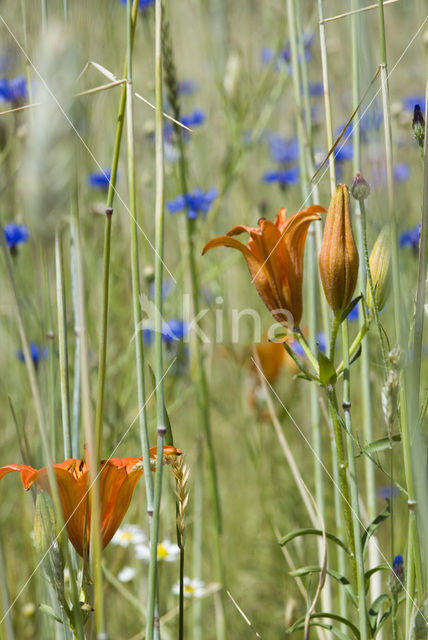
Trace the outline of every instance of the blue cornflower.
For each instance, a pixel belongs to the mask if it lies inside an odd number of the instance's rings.
[[[186,79],[179,82],[177,88],[179,96],[180,95],[189,95],[193,94],[197,91],[198,87],[198,86],[197,82],[190,79]]]
[[[187,210],[188,217],[193,220],[197,218],[199,213],[206,215],[218,194],[218,190],[215,186],[206,192],[204,192],[199,188],[194,189],[191,193],[180,195],[173,200],[167,203],[167,208],[170,213],[174,214],[184,209]]]
[[[393,562],[392,572],[389,577],[388,582],[388,586],[391,592],[395,594],[400,593],[403,588],[404,584],[405,577],[404,572],[404,563],[403,556],[400,554],[394,557]]]
[[[422,111],[425,112],[425,95],[411,95],[404,98],[402,103],[404,109],[413,112],[416,105],[419,105]]]
[[[321,331],[316,334],[316,342],[320,351],[323,353],[326,353],[326,336],[324,332],[325,331]]]
[[[15,249],[18,244],[24,243],[28,240],[29,234],[28,228],[23,225],[18,225],[14,223],[8,223],[3,229],[4,235],[7,243],[10,249]]]
[[[27,81],[25,76],[21,75],[9,80],[5,78],[0,79],[0,101],[5,102],[12,102],[25,99],[28,95]]]
[[[345,142],[341,141],[335,149],[334,154],[335,159],[337,163],[348,161],[353,158],[353,148],[351,142]]]
[[[266,47],[262,50],[261,59],[263,64],[268,64],[273,61],[275,70],[279,70],[284,64],[284,61],[288,66],[291,61],[291,47],[289,42],[287,42],[283,49],[276,53],[272,47]],[[303,37],[303,42],[305,54],[305,58],[307,62],[310,60],[312,55],[311,48],[315,35],[313,32],[306,32]]]
[[[347,319],[348,321],[353,322],[357,321],[359,317],[359,305],[357,304],[353,307],[352,311],[348,314]]]
[[[169,344],[178,341],[183,340],[186,335],[188,331],[188,325],[183,320],[177,319],[172,319],[163,324],[162,331],[162,339],[165,343]]]
[[[298,184],[299,180],[299,167],[292,167],[294,168],[287,169],[280,171],[276,171],[266,172],[263,176],[263,182],[268,183],[278,182],[279,186],[282,188],[292,185]]]
[[[29,345],[31,357],[36,370],[39,364],[42,359],[47,360],[47,347],[42,348],[38,346],[38,345],[34,343],[30,343]],[[17,350],[16,354],[18,358],[21,362],[25,362],[25,358],[24,354],[22,350]]]
[[[90,187],[104,191],[108,190],[111,177],[111,168],[107,168],[99,172],[95,172],[91,173],[88,177],[88,184]]]
[[[202,125],[205,121],[206,117],[204,111],[201,109],[195,109],[194,111],[188,114],[182,115],[180,118],[180,122],[184,125],[190,128]],[[164,126],[163,131],[164,139],[169,141],[171,137],[175,132],[175,125],[171,122],[167,122]],[[189,137],[189,132],[185,130],[182,130],[183,139],[188,141]]]
[[[399,247],[404,248],[409,247],[416,251],[417,251],[419,247],[420,227],[420,223],[418,223],[415,228],[406,230],[399,235]]]
[[[150,5],[154,4],[154,0],[139,0],[139,10],[141,11],[145,11]],[[121,3],[125,5],[127,4],[127,0],[120,0]]]
[[[286,139],[275,133],[268,134],[266,139],[269,146],[270,153],[274,161],[275,161],[281,164],[286,164],[296,162],[299,157],[299,144],[297,138]]]
[[[382,499],[387,499],[396,498],[399,494],[400,493],[398,487],[394,485],[392,487],[392,492],[390,485],[388,485],[384,486],[378,487],[376,492],[378,497]]]
[[[303,348],[299,341],[295,338],[289,345],[294,353],[301,358],[305,358],[305,353]]]
[[[393,166],[393,177],[396,182],[404,182],[408,180],[410,176],[410,169],[408,165],[404,163],[395,163]]]
[[[172,279],[168,278],[169,279],[165,279],[162,283],[162,298],[163,300],[167,296],[174,286],[174,283]],[[150,290],[150,295],[153,299],[155,296],[155,284],[154,280],[153,280],[150,285],[149,292]]]
[[[321,96],[324,94],[324,90],[323,83],[321,82],[309,82],[309,94],[313,96]]]

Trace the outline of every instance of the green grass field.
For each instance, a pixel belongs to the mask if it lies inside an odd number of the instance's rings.
[[[93,640],[289,638],[409,640],[428,637],[426,506],[427,353],[428,157],[424,144],[428,53],[428,12],[425,0],[391,0],[371,5],[360,0],[242,0],[142,1],[2,0],[0,11],[0,244],[0,465],[27,465],[20,476],[0,468],[0,640],[61,639]],[[370,260],[374,302],[367,277],[366,258],[383,228],[383,249]],[[289,215],[320,205],[283,226],[268,224],[282,207]],[[239,224],[253,228],[249,246],[246,232],[205,246]],[[368,197],[351,186],[358,171],[371,187]],[[183,454],[167,449],[149,464],[149,447],[176,446]],[[285,345],[268,342],[276,333]],[[51,465],[74,459],[61,469]]]

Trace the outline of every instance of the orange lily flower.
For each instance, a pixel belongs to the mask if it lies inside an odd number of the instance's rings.
[[[244,255],[254,284],[260,296],[277,321],[285,326],[289,326],[291,313],[293,327],[297,327],[301,321],[302,313],[303,260],[304,246],[309,226],[312,221],[321,219],[318,213],[326,213],[325,209],[318,205],[313,205],[287,218],[285,208],[280,209],[273,223],[265,218],[259,219],[257,228],[238,225],[231,229],[226,236],[214,238],[203,247],[202,254],[217,246],[228,246],[239,250]],[[244,232],[249,233],[248,247],[232,237]]]
[[[122,522],[130,503],[137,482],[143,473],[142,457],[130,457],[128,458],[111,458],[106,461],[101,461],[100,477],[101,540],[103,548],[107,545]],[[90,517],[91,513],[88,486],[89,480],[87,460],[79,459],[70,459],[53,465],[68,536],[76,551],[82,556],[88,553],[89,542],[84,546],[84,541],[90,541]],[[47,468],[35,469],[27,465],[12,464],[0,468],[0,478],[13,471],[19,471],[25,489],[28,490],[36,482],[41,490],[51,493]],[[172,465],[182,452],[174,447],[164,446],[164,462]],[[157,447],[152,447],[150,451],[151,469],[155,470]],[[85,521],[87,524],[85,532]]]

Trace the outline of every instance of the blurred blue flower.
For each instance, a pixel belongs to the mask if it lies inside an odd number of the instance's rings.
[[[399,554],[394,557],[393,564],[393,569],[396,574],[400,571],[404,563],[403,556]]]
[[[324,331],[321,331],[316,334],[316,341],[319,349],[322,353],[326,353],[326,337]]]
[[[343,162],[351,160],[353,157],[353,148],[351,142],[345,142],[344,143],[342,139],[336,148],[335,148],[334,152],[334,156],[337,162]]]
[[[404,98],[402,103],[404,109],[413,112],[416,105],[419,105],[423,113],[425,110],[425,95],[411,95]]]
[[[150,5],[154,4],[154,1],[156,0],[139,0],[139,10],[141,11],[145,11]],[[120,0],[121,3],[125,5],[127,4],[127,0]],[[132,4],[132,0],[131,0],[131,4]]]
[[[420,227],[420,223],[418,223],[415,228],[406,230],[399,235],[399,247],[404,248],[409,247],[416,251],[418,250],[419,246]]]
[[[25,99],[28,95],[27,81],[25,76],[21,75],[9,80],[6,78],[0,78],[0,102],[12,102]]]
[[[404,163],[397,163],[393,165],[393,177],[396,182],[403,182],[408,180],[410,176],[410,169],[408,165]]]
[[[275,133],[270,133],[265,137],[269,146],[270,153],[273,160],[281,164],[286,164],[296,162],[299,157],[299,144],[297,138],[286,139]]]
[[[404,182],[408,180],[410,176],[410,170],[409,166],[405,163],[395,163],[393,166],[393,177],[394,181],[399,182]],[[386,169],[385,167],[380,168],[376,165],[372,167],[372,178],[373,182],[378,184],[386,182],[387,178]]]
[[[272,47],[266,47],[262,49],[261,58],[263,64],[268,64],[274,61],[274,67],[277,71],[286,64],[289,65],[291,61],[291,48],[289,42],[287,42],[283,49],[276,53]],[[315,37],[314,32],[306,32],[303,36],[303,43],[305,54],[305,58],[307,62],[311,59],[312,54],[311,51],[311,47]]]
[[[353,308],[351,312],[348,314],[347,319],[348,321],[353,322],[357,321],[359,317],[359,304],[356,304]]]
[[[14,223],[8,223],[3,229],[4,235],[9,248],[13,249],[19,244],[24,243],[28,240],[29,232],[27,228],[23,225],[18,225]]]
[[[95,172],[91,173],[88,177],[88,184],[90,187],[104,191],[108,190],[111,177],[111,168],[107,168],[99,172]]]
[[[363,112],[360,118],[359,125],[361,138],[364,142],[368,142],[368,133],[374,130],[378,130],[383,121],[383,114],[376,104],[373,107]],[[353,121],[346,127],[343,139],[350,143],[352,142],[353,126]],[[341,133],[346,123],[342,123],[335,131],[336,139]]]
[[[297,339],[293,339],[289,344],[290,347],[295,354],[301,358],[305,358],[305,353],[303,348],[299,341]]]
[[[276,171],[266,172],[263,176],[263,181],[266,183],[272,183],[276,182],[283,188],[287,186],[292,185],[298,184],[299,180],[299,167],[292,167],[294,168],[287,169],[280,171]]]
[[[323,83],[321,82],[309,82],[309,94],[313,96],[321,96],[324,94],[324,90]]]
[[[179,95],[189,95],[193,94],[197,91],[198,87],[198,86],[197,82],[190,79],[186,79],[179,82],[177,87]]]
[[[184,125],[190,128],[202,125],[205,121],[206,117],[204,111],[201,109],[195,109],[194,111],[188,114],[180,116],[180,122]],[[169,141],[171,137],[175,132],[175,125],[171,122],[167,122],[164,126],[163,131],[164,139]],[[188,141],[189,137],[189,132],[185,130],[182,130],[183,139]]]
[[[186,335],[188,331],[188,325],[183,320],[177,319],[172,319],[163,325],[162,330],[162,338],[165,343],[171,343],[177,341],[183,340]]]
[[[378,497],[382,499],[387,499],[396,498],[399,494],[400,493],[398,487],[394,485],[392,487],[392,493],[390,485],[386,485],[384,486],[378,487],[376,491]]]
[[[162,282],[162,299],[164,299],[174,287],[174,283],[172,279],[168,278]],[[150,295],[153,299],[155,296],[155,281],[153,280],[150,285],[149,289]]]
[[[45,346],[44,348],[38,347],[38,345],[34,343],[30,343],[29,345],[31,357],[33,361],[34,366],[37,370],[39,364],[42,359],[47,360],[47,349]],[[19,350],[15,353],[20,361],[25,363],[25,358],[24,354],[22,350]]]
[[[189,218],[193,220],[197,218],[199,213],[206,215],[218,194],[218,190],[215,186],[206,192],[204,192],[199,188],[194,189],[191,193],[180,195],[173,200],[167,203],[167,208],[170,213],[173,214],[185,209]]]

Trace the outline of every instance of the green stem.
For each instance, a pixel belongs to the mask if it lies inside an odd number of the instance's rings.
[[[203,470],[204,442],[201,432],[197,437],[197,448],[196,467],[194,472],[193,493],[194,516],[193,521],[193,577],[197,579],[202,579],[203,540]],[[193,640],[202,640],[202,604],[201,599],[197,599],[193,605]]]
[[[3,636],[4,640],[14,640],[15,637],[12,622],[9,592],[7,581],[6,567],[3,550],[3,542],[0,538],[0,597],[3,623],[2,626]]]
[[[343,388],[343,402],[349,470],[351,504],[357,578],[358,607],[360,627],[360,634],[361,640],[368,640],[367,613],[364,568],[364,563],[361,539],[359,499],[358,485],[353,440],[351,414],[350,376],[349,363],[349,347],[348,322],[346,319],[342,324],[342,341],[343,357],[345,365]]]
[[[179,577],[179,640],[184,640],[184,546],[180,546],[180,554]]]
[[[397,609],[398,607],[397,596],[396,594],[392,594],[392,605],[391,620],[392,636],[392,640],[398,640],[397,619]]]
[[[162,288],[163,266],[164,230],[164,163],[163,130],[162,55],[162,0],[156,0],[155,7],[155,77],[156,111],[155,131],[156,141],[155,152],[156,168],[155,241],[156,254],[155,261],[155,303],[157,310],[155,322],[155,365],[156,389],[157,443],[157,458],[155,478],[153,512],[150,535],[150,558],[148,580],[147,615],[146,636],[148,640],[153,640],[155,629],[155,609],[157,589],[157,553],[162,482],[163,462],[163,450],[166,431],[163,374],[162,341]],[[160,624],[157,620],[157,629]],[[128,0],[128,12],[130,4]]]
[[[72,434],[72,457],[79,458],[80,442],[81,395],[81,373],[80,344],[80,334],[77,291],[76,247],[75,246],[77,229],[76,228],[76,220],[78,217],[76,212],[78,204],[76,194],[74,194],[71,209],[70,238],[70,262],[71,282],[74,328],[74,338],[75,342],[74,351],[74,372],[73,389],[72,412],[72,424],[71,428]]]
[[[341,312],[336,312],[333,319],[332,331],[331,334],[329,354],[330,359],[334,367],[335,352],[337,339],[338,330],[339,330],[341,316]]]
[[[71,458],[72,452],[69,393],[68,366],[67,330],[66,317],[65,289],[64,284],[64,270],[60,232],[57,231],[55,235],[55,253],[56,275],[57,308],[58,316],[58,332],[59,354],[60,376],[62,418],[64,457],[66,459]]]
[[[372,276],[369,260],[368,244],[367,237],[366,212],[364,199],[362,197],[359,201],[361,216],[361,226],[363,250],[365,266],[372,302],[373,313],[376,327],[381,348],[383,362],[385,369],[389,369],[389,362],[386,349],[384,335],[379,318],[379,311],[375,295],[375,289]]]
[[[336,458],[338,467],[339,483],[342,500],[341,503],[343,518],[348,546],[350,550],[352,567],[355,582],[357,582],[357,568],[356,564],[353,522],[347,473],[347,463],[344,450],[342,434],[342,427],[338,411],[338,406],[335,389],[332,387],[328,387],[327,392],[330,414],[334,433],[336,452]]]
[[[327,141],[328,150],[333,146],[333,140],[332,121],[330,95],[328,68],[327,51],[325,31],[325,27],[323,11],[323,0],[318,0],[318,10],[319,26],[320,42],[322,69],[322,76],[324,93],[325,118]],[[329,158],[330,182],[331,195],[334,194],[336,187],[336,177],[334,153],[332,153]]]

